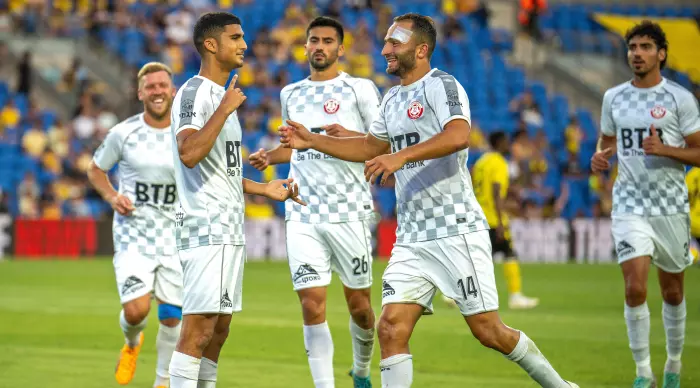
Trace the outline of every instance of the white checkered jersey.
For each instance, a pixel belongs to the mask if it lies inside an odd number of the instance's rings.
[[[395,173],[398,216],[397,243],[409,243],[442,238],[489,229],[484,214],[474,195],[470,177],[466,164],[469,151],[465,149],[441,158],[409,163]],[[448,122],[458,119],[470,122],[469,102],[465,90],[454,77],[440,70],[433,69],[421,79],[407,86],[396,86],[387,93],[382,102],[378,119],[371,126],[370,133],[379,139],[390,143],[392,152],[426,141],[440,133]]]
[[[642,89],[634,87],[630,81],[610,89],[604,95],[601,118],[601,132],[607,136],[616,136],[617,140],[618,174],[613,189],[613,215],[632,214],[643,216],[669,215],[689,212],[689,207],[684,165],[670,158],[645,155],[642,146],[643,139],[649,136],[652,123],[664,144],[675,147],[686,147],[685,137],[700,130],[700,119],[697,101],[691,93],[676,83],[663,79],[661,83],[651,88]]]
[[[244,201],[242,179],[241,128],[236,111],[229,116],[208,155],[192,168],[188,168],[181,162],[177,148],[177,134],[188,128],[201,130],[218,107],[225,92],[225,88],[202,76],[195,76],[187,81],[179,90],[174,100],[172,109],[173,151],[178,198],[176,217],[176,234],[177,248],[183,250],[200,246],[226,244],[241,245],[245,244],[244,233]]]
[[[286,201],[286,219],[296,221],[310,223],[332,223],[362,220],[372,214],[373,203],[369,185],[364,178],[364,163],[358,163],[343,161],[311,149],[293,151],[289,176],[299,185],[300,195],[309,205],[302,206],[292,201]],[[378,90],[372,81],[360,78],[355,78],[341,72],[339,76],[331,80],[318,82],[307,79],[286,86],[281,93],[282,116],[284,120],[289,119],[300,123],[316,133],[326,134],[320,127],[336,123],[355,132],[366,133],[373,121],[377,116],[381,97]]]
[[[157,129],[146,124],[142,114],[138,114],[118,124],[110,130],[102,144],[96,151],[93,159],[95,164],[104,171],[108,171],[118,162],[118,192],[130,199],[135,208],[131,215],[123,216],[115,211],[113,221],[113,239],[116,252],[130,251],[146,255],[171,255],[175,253],[174,223],[174,205],[177,198],[171,153],[172,139],[171,128]]]

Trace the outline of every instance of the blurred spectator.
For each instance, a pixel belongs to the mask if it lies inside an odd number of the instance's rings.
[[[20,122],[21,118],[21,114],[14,101],[11,99],[3,108],[0,112],[0,130],[9,127],[13,127],[17,126]]]
[[[24,134],[22,140],[22,145],[26,154],[37,160],[41,157],[48,144],[48,137],[41,127],[41,123],[34,122],[32,126]]]
[[[21,196],[25,196],[31,198],[38,199],[41,193],[40,188],[35,176],[32,172],[27,172],[22,179],[17,189],[17,194]]]
[[[28,96],[31,94],[32,58],[30,51],[27,50],[23,55],[18,65],[17,72],[17,84],[16,89],[17,93],[20,93]]]
[[[541,41],[543,37],[539,24],[539,15],[543,13],[547,10],[547,0],[519,0],[520,8],[518,16],[518,20],[524,30],[529,36],[538,41]]]
[[[6,4],[2,4],[0,7],[0,32],[5,33],[11,32],[14,28],[14,22],[12,17]]]
[[[53,151],[59,158],[64,158],[68,155],[70,144],[69,144],[71,135],[70,132],[66,127],[61,120],[57,120],[54,125],[49,128],[47,132],[48,141],[48,145],[49,149]]]
[[[580,146],[585,137],[582,129],[579,124],[578,120],[574,115],[570,119],[569,125],[566,127],[565,132],[566,147],[569,152],[574,155],[578,155],[580,150]]]
[[[165,33],[166,37],[177,44],[185,44],[190,43],[192,36],[192,32],[195,21],[194,12],[188,7],[183,7],[167,15],[165,19],[166,26]]]

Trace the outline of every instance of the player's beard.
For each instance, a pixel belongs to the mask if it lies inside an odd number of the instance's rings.
[[[320,60],[316,60],[315,57],[317,53],[312,54],[309,59],[309,63],[312,68],[317,71],[322,71],[327,69],[337,61],[338,56],[338,52],[336,49],[335,52],[331,52],[327,57],[324,52],[324,58]]]
[[[653,62],[653,60],[649,61],[644,61],[644,64],[637,69],[634,63],[634,59],[633,61],[629,63],[629,65],[633,72],[635,76],[640,77],[638,78],[643,78],[657,67],[657,62]]]
[[[148,115],[159,121],[162,120],[169,114],[172,103],[172,99],[167,97],[163,97],[164,101],[162,111],[160,111],[152,106],[153,103],[150,101],[144,104],[144,109]]]
[[[405,53],[399,54],[394,54],[396,61],[397,66],[393,69],[387,68],[386,72],[391,75],[401,77],[416,67],[416,61],[414,51],[410,51]]]

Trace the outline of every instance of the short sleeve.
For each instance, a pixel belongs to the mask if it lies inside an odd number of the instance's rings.
[[[364,134],[368,131],[372,124],[378,116],[382,99],[380,92],[374,83],[369,80],[361,82],[357,91],[358,99],[359,109],[363,122],[363,128],[360,129]]]
[[[286,125],[286,121],[289,120],[288,110],[287,105],[287,101],[291,92],[286,88],[284,88],[280,93],[281,115],[283,125]]]
[[[616,135],[616,130],[612,114],[612,101],[614,97],[613,93],[610,90],[605,93],[602,104],[601,113],[600,130],[603,135],[611,137]]]
[[[379,107],[376,117],[369,127],[368,133],[380,140],[385,142],[389,142],[389,136],[384,115],[384,111],[386,107],[387,98],[391,93],[387,93]]]
[[[700,131],[700,111],[698,107],[698,103],[694,96],[689,93],[683,95],[679,100],[678,113],[680,133],[684,136],[688,136],[696,132]]]
[[[448,122],[457,119],[462,119],[471,125],[470,109],[468,98],[466,92],[462,86],[454,77],[441,71],[435,71],[432,76],[438,78],[438,80],[434,80],[426,92],[428,103],[434,110],[442,130]]]
[[[188,128],[199,130],[204,126],[213,113],[213,102],[210,93],[203,89],[209,89],[205,86],[201,85],[201,79],[194,78],[187,83],[182,92],[178,105],[173,108],[173,118],[175,122],[174,131],[175,135]]]
[[[113,166],[121,160],[121,155],[123,143],[123,137],[117,127],[110,130],[102,143],[95,152],[93,159],[94,163],[102,170],[106,172],[112,169]]]

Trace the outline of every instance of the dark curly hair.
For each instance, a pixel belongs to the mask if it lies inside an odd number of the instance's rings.
[[[664,49],[668,53],[668,41],[664,32],[660,25],[649,20],[643,20],[641,23],[636,25],[627,31],[625,38],[626,44],[629,45],[630,40],[635,37],[647,36],[655,42],[658,50]],[[668,55],[667,55],[665,59],[661,61],[660,66],[662,70],[665,66]]]

